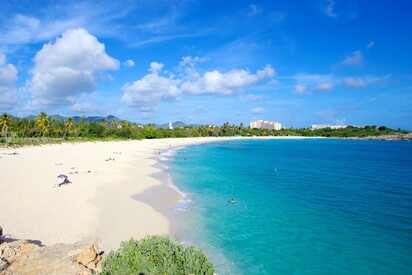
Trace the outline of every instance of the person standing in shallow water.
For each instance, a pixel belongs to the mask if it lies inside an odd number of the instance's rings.
[[[230,201],[231,204],[234,204],[235,202],[236,201],[232,198]]]

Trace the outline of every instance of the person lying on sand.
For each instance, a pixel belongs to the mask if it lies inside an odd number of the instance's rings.
[[[67,179],[69,178],[64,178],[63,182],[57,185],[60,187],[62,185],[71,183],[72,182]]]

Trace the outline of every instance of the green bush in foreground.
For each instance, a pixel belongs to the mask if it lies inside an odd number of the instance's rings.
[[[185,248],[180,244],[172,241],[167,237],[153,236],[149,236],[139,240],[130,239],[128,242],[122,242],[118,250],[110,252],[108,256],[104,261],[102,265],[102,274],[192,274],[214,274],[213,264],[209,262],[203,252],[194,248],[192,246]]]

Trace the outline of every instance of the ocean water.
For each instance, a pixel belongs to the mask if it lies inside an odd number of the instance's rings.
[[[300,140],[235,140],[190,146],[174,152],[170,151],[165,159],[174,185],[185,194],[185,198],[176,206],[176,230],[184,243],[201,247],[213,262],[218,274],[412,274],[412,142],[392,141],[364,141],[321,139],[304,139]],[[231,198],[236,199],[234,204],[228,203]]]

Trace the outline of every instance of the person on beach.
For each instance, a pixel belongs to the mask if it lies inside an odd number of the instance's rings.
[[[58,185],[59,186],[63,185],[64,184],[68,184],[72,182],[67,179],[69,178],[64,178],[63,182]]]

